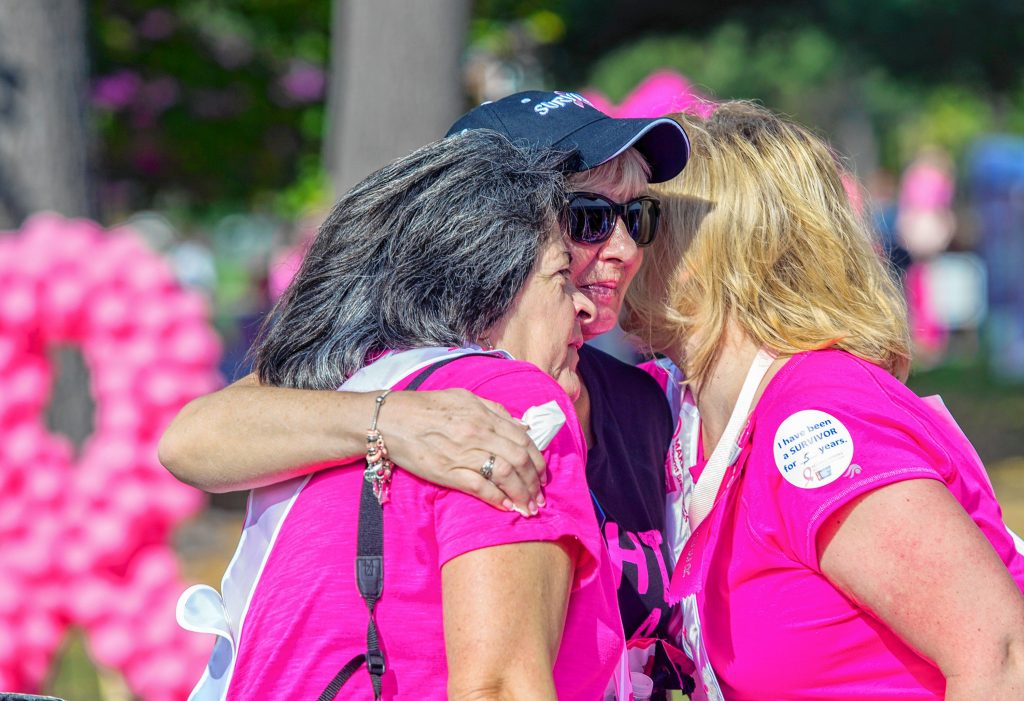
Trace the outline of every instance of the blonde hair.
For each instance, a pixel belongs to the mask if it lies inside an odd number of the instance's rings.
[[[593,168],[571,176],[569,180],[570,189],[580,191],[598,191],[616,199],[625,199],[645,190],[648,185],[650,174],[650,166],[636,148],[630,147],[616,157]]]
[[[650,188],[663,201],[661,229],[626,297],[622,325],[654,351],[683,350],[687,382],[700,384],[710,373],[718,359],[730,319],[756,342],[782,355],[834,346],[881,366],[902,380],[907,376],[910,354],[905,305],[901,292],[875,249],[870,231],[852,210],[831,150],[809,130],[748,102],[727,102],[705,121],[688,115],[673,115],[689,133],[693,153],[685,170],[673,180]]]

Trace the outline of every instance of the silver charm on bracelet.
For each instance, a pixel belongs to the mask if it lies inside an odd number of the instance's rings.
[[[389,458],[383,437],[377,427],[380,410],[387,396],[392,390],[386,390],[376,398],[376,404],[371,426],[367,432],[366,466],[363,477],[372,484],[373,492],[381,507],[390,500],[390,487],[392,479],[393,464]]]

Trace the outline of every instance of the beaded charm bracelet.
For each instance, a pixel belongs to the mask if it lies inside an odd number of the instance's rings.
[[[383,437],[377,427],[380,410],[387,396],[392,390],[386,390],[376,397],[376,403],[371,425],[367,432],[366,468],[364,474],[365,479],[373,485],[373,492],[382,506],[389,501],[393,464],[389,458]]]

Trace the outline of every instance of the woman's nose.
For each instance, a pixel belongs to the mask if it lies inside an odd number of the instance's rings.
[[[624,222],[621,217],[616,217],[615,227],[612,234],[606,242],[602,245],[598,255],[602,259],[611,259],[629,262],[638,255],[639,249],[636,243],[630,235]]]
[[[584,325],[593,319],[596,315],[596,305],[587,296],[574,286],[572,296],[574,307],[576,312],[576,316],[580,323]]]

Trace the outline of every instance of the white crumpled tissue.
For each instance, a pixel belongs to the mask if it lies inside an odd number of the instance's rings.
[[[543,451],[551,442],[566,421],[566,416],[555,400],[547,403],[529,408],[523,415],[521,421],[527,425],[529,436],[539,450]]]

